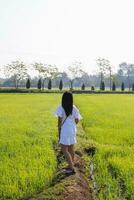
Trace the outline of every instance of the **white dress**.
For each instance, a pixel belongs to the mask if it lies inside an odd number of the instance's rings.
[[[57,109],[55,113],[55,114],[57,117],[61,117],[62,119],[63,126],[62,124],[61,129],[60,140],[59,142],[60,144],[69,145],[75,144],[77,142],[76,139],[76,135],[77,129],[75,121],[75,119],[80,119],[78,120],[82,119],[82,118],[79,111],[76,107],[77,106],[73,105],[72,115],[69,115],[66,120],[66,115],[64,110],[62,106],[60,105]],[[64,121],[65,119],[65,123]]]

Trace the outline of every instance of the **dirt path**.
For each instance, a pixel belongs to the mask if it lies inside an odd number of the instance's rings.
[[[92,200],[94,199],[91,184],[92,186],[92,184],[86,176],[85,173],[85,165],[87,165],[84,160],[82,156],[82,155],[84,152],[81,147],[81,150],[80,151],[79,147],[80,146],[76,147],[75,166],[76,173],[73,175],[67,175],[63,172],[63,168],[67,166],[67,163],[66,163],[64,158],[59,149],[57,150],[57,154],[58,166],[57,173],[53,181],[52,182],[51,186],[46,189],[45,189],[40,193],[36,195],[32,198],[29,200]],[[83,130],[81,125],[79,128],[78,137],[80,138],[79,145],[82,147],[85,142],[83,138],[84,131]]]
[[[61,168],[60,171],[58,171],[55,181],[52,186],[35,196],[36,197],[31,198],[31,200],[91,200],[95,199],[93,197],[91,188],[90,188],[88,179],[85,177],[84,172],[84,161],[80,156],[76,155],[76,164],[75,170],[76,168],[76,174],[72,175],[67,175],[61,171],[63,170]]]
[[[92,191],[90,187],[89,188],[89,183],[87,179],[84,174],[83,170],[84,166],[84,163],[82,159],[83,158],[77,157],[78,161],[77,159],[76,174],[72,177],[69,178],[73,180],[72,183],[72,185],[68,186],[67,191],[68,189],[68,194],[66,198],[64,199],[69,200],[91,200],[93,199],[92,195]]]

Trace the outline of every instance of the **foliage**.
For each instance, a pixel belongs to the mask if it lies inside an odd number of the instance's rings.
[[[91,86],[91,90],[94,91],[95,89],[95,87],[93,86]]]
[[[103,80],[100,84],[100,90],[104,90],[103,91],[105,90],[105,84]]]
[[[108,71],[109,75],[110,85],[110,91],[111,89],[112,72],[112,66],[109,60],[104,58],[98,58],[96,61],[99,68],[101,78],[101,82],[105,81],[104,80],[104,75],[108,74],[107,73]]]
[[[115,91],[116,89],[115,81],[114,83],[113,81],[112,87],[112,91]]]
[[[85,90],[85,84],[83,83],[81,87],[81,90]]]
[[[57,67],[55,66],[57,65],[51,65],[40,63],[35,62],[33,65],[34,69],[37,71],[38,71],[40,79],[41,77],[42,79],[42,86],[43,90],[44,88],[45,79],[49,78],[50,79],[54,79],[59,76],[60,76],[60,74]]]
[[[82,65],[84,65],[82,63],[78,61],[74,61],[71,65],[71,66],[68,67],[70,80],[71,87],[69,88],[73,89],[73,83],[76,78],[78,78],[82,77],[85,73],[82,69]]]
[[[63,82],[61,78],[59,85],[59,90],[62,90],[63,88]]]
[[[103,78],[105,77],[103,77],[106,73],[106,68],[108,64],[108,61],[106,59],[102,58],[98,58],[96,61],[98,67],[101,75],[101,81],[103,81]]]
[[[134,82],[132,85],[132,91],[134,91]]]
[[[28,77],[26,84],[26,88],[29,89],[31,85],[30,80]]]
[[[42,80],[42,89],[47,88],[48,86],[48,81],[50,78],[53,82],[53,87],[55,88],[59,88],[59,83],[61,79],[64,83],[64,88],[66,88],[71,87],[73,90],[73,87],[81,88],[82,83],[86,84],[86,88],[90,87],[92,84],[97,88],[101,87],[100,86],[100,80],[105,82],[106,89],[108,87],[112,88],[112,82],[115,82],[117,90],[119,89],[122,82],[124,82],[126,88],[129,88],[129,92],[130,91],[134,78],[134,64],[125,62],[120,64],[119,65],[117,72],[113,72],[113,67],[110,62],[110,61],[104,58],[98,58],[96,62],[98,67],[99,67],[99,74],[89,74],[83,70],[83,63],[79,61],[75,61],[68,67],[68,71],[66,72],[60,72],[57,67],[58,66],[44,63],[36,62],[31,65],[27,66],[21,61],[20,60],[16,61],[14,61],[10,64],[4,66],[4,70],[3,71],[3,66],[0,67],[1,71],[0,69],[1,74],[4,74],[6,78],[2,78],[0,82],[1,87],[25,87],[26,85],[26,79],[29,77],[31,81],[31,87],[37,87],[37,82],[40,77]],[[31,69],[33,74],[37,74],[33,77],[30,77],[31,70],[30,72]],[[32,70],[31,68],[32,65]]]
[[[124,84],[128,87],[129,87],[130,90],[130,86],[133,82],[134,78],[134,64],[124,62],[120,64],[119,63],[119,67],[117,72],[118,80],[119,78],[120,82],[124,82]]]
[[[23,61],[18,60],[16,61],[12,61],[9,65],[8,63],[5,67],[5,71],[4,69],[5,73],[5,75],[8,77],[12,77],[12,80],[13,78],[15,88],[18,88],[18,83],[19,85],[20,80],[27,78],[28,74],[27,73],[27,68],[25,64],[24,65]]]
[[[125,85],[123,81],[121,85],[121,90],[124,91],[125,89]]]
[[[37,88],[40,89],[41,89],[42,84],[41,77],[38,81]]]
[[[49,79],[48,84],[48,89],[51,90],[52,88],[52,83],[51,79]]]

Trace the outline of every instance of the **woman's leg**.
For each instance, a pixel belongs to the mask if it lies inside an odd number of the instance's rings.
[[[64,154],[67,161],[69,165],[69,168],[73,169],[73,164],[72,157],[68,150],[68,146],[66,145],[61,144],[61,149],[63,153]]]
[[[72,160],[74,162],[75,153],[74,149],[74,145],[69,145],[68,148],[69,153],[71,154]]]

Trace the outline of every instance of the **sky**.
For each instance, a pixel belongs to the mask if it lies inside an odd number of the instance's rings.
[[[134,46],[134,11],[133,13],[134,4],[134,0],[0,0],[0,66],[10,63],[13,60],[20,59],[27,63],[27,64],[35,62],[43,62],[49,64],[56,64],[62,71],[66,70],[68,66],[70,66],[73,61],[77,60],[83,62],[83,69],[89,73],[95,73],[97,69],[96,64],[96,60],[99,56],[110,60],[114,68],[116,69],[119,63],[123,62],[134,63],[134,54],[133,50]]]

